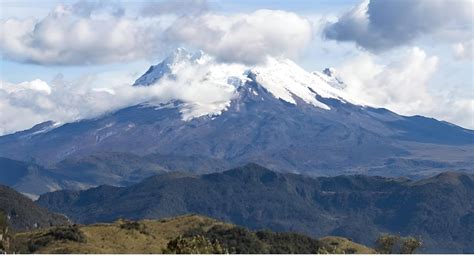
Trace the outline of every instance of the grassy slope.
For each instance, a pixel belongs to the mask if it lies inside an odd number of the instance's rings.
[[[353,242],[346,238],[333,236],[328,236],[320,239],[318,240],[321,242],[321,246],[325,248],[328,251],[341,250],[343,251],[348,249],[352,249],[358,252],[355,253],[357,254],[373,254],[375,253],[374,249],[365,246],[357,243]]]
[[[125,254],[129,253],[138,254],[157,254],[162,252],[170,240],[194,230],[206,231],[216,226],[232,228],[236,226],[217,221],[206,217],[191,215],[159,220],[143,220],[138,222],[140,225],[140,230],[123,228],[124,221],[120,220],[110,224],[99,224],[80,226],[80,229],[85,237],[85,242],[62,241],[54,241],[34,252],[36,253],[51,253],[82,254],[86,253],[107,254]],[[46,233],[48,229],[25,232],[16,234],[16,250],[21,253],[28,253],[28,241]],[[324,245],[326,245],[328,239],[335,240],[344,248],[352,247],[359,253],[373,253],[373,250],[364,246],[354,243],[344,238],[334,237],[322,238]]]

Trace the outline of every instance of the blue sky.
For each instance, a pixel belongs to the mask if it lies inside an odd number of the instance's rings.
[[[227,62],[260,63],[258,55],[288,56],[309,72],[333,66],[348,85],[348,92],[370,105],[387,108],[406,115],[424,115],[449,121],[465,127],[474,128],[473,33],[472,1],[466,0],[397,0],[381,0],[261,1],[220,1],[216,0],[146,1],[31,1],[1,1],[2,36],[0,40],[2,87],[11,86],[39,79],[51,85],[60,73],[66,81],[71,82],[93,75],[120,73],[136,76],[161,60],[175,47],[182,46],[203,50]],[[241,25],[242,21],[260,21],[262,17],[269,19],[285,20],[276,28],[266,25],[239,27],[240,37],[232,41],[246,40],[241,50],[231,43],[220,43],[219,48],[209,45],[209,41],[222,41],[207,33],[215,29],[204,28],[209,18],[213,23],[220,20],[231,28]],[[110,39],[100,39],[100,33],[94,33],[91,27],[104,34],[118,27],[119,23],[124,27],[122,31],[118,30],[108,37],[117,37],[117,43],[105,43]],[[76,28],[79,22],[84,24],[84,32],[89,38],[68,34],[68,22]],[[14,109],[12,98],[0,92],[0,110],[2,104]],[[266,47],[261,50],[249,49],[254,40]],[[137,41],[127,41],[125,33],[136,34]],[[243,61],[244,57],[230,54],[228,50],[236,50],[236,54],[249,54]],[[53,42],[58,38],[72,41],[66,44]],[[261,9],[279,10],[283,12],[259,12]],[[252,33],[263,37],[247,36],[245,29]],[[295,37],[294,43],[288,41],[287,37]],[[28,31],[36,29],[34,36]],[[45,44],[49,49],[41,49]]]

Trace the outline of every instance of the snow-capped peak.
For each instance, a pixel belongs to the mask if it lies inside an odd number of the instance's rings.
[[[166,58],[160,63],[156,65],[151,66],[144,75],[135,81],[134,86],[148,86],[153,84],[166,75],[171,75],[171,76],[179,70],[179,68],[184,66],[187,64],[199,64],[204,56],[204,52],[200,51],[192,53],[183,48],[177,48],[173,53]]]
[[[321,72],[316,71],[312,72],[312,73],[325,81],[333,87],[342,90],[346,88],[346,84],[342,81],[341,77],[338,75],[337,71],[333,68],[326,68]]]
[[[353,100],[348,98],[348,96],[341,91],[333,87],[324,79],[318,77],[306,71],[289,59],[278,59],[269,57],[266,64],[252,68],[251,70],[256,76],[256,81],[277,98],[281,99],[292,104],[296,104],[295,97],[299,98],[305,102],[314,106],[328,110],[331,108],[317,99],[317,95],[324,98],[333,98],[353,102]]]
[[[157,92],[176,95],[171,99],[176,99],[184,102],[180,109],[184,120],[188,120],[205,115],[219,115],[228,108],[238,92],[238,88],[243,86],[249,81],[255,81],[264,89],[275,97],[289,103],[296,104],[300,101],[326,110],[330,110],[329,106],[320,101],[317,97],[332,98],[357,104],[338,85],[333,78],[321,72],[307,72],[292,61],[288,59],[268,57],[266,63],[250,67],[241,64],[217,62],[213,57],[201,52],[192,53],[182,49],[177,49],[173,54],[158,64],[152,67],[135,82],[134,86],[151,86],[156,89],[175,89],[171,92]]]

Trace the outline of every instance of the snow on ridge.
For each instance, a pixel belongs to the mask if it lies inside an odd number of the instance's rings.
[[[158,90],[157,94],[161,93],[184,102],[180,107],[182,119],[186,121],[203,116],[216,116],[227,110],[237,93],[237,89],[248,81],[250,81],[249,74],[252,74],[254,80],[276,98],[280,99],[293,104],[297,104],[295,97],[299,98],[306,103],[330,111],[330,107],[317,99],[317,95],[324,98],[332,98],[355,104],[360,104],[346,94],[340,87],[336,87],[330,78],[322,73],[311,73],[306,71],[289,59],[285,59],[268,57],[266,64],[249,67],[242,64],[217,62],[213,57],[202,52],[190,53],[184,49],[180,48],[162,62],[152,67],[136,81],[134,85],[147,86]]]

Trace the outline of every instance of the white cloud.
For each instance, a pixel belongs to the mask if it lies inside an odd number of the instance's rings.
[[[371,51],[381,51],[403,45],[408,44],[417,38],[424,35],[430,34],[448,38],[457,37],[472,36],[473,29],[473,25],[472,21],[474,5],[472,0],[393,0],[365,0],[351,10],[340,17],[337,22],[328,24],[323,34],[328,38],[340,41],[352,41],[364,48]],[[456,36],[453,36],[452,32],[462,32]]]
[[[196,17],[184,17],[178,20],[168,29],[169,37],[175,40],[201,49],[223,61],[227,62],[232,61],[237,61],[249,64],[254,64],[263,62],[267,55],[276,56],[283,56],[293,58],[297,56],[305,49],[312,39],[312,30],[311,23],[307,20],[293,13],[283,11],[269,10],[259,10],[249,14],[225,15],[207,14]]]
[[[453,45],[454,54],[455,58],[459,59],[472,60],[473,60],[474,56],[473,48],[474,49],[473,43],[473,39],[463,42],[460,42]]]
[[[68,122],[84,118],[88,118],[96,116],[111,110],[134,104],[138,97],[130,86],[125,84],[109,85],[112,92],[100,89],[102,83],[107,82],[106,76],[87,76],[70,83],[64,81],[60,75],[49,84],[41,80],[36,80],[15,84],[2,81],[0,89],[0,127],[0,134],[5,134],[29,128],[36,124],[49,120],[64,122]],[[117,74],[118,77],[123,74]]]
[[[358,57],[343,64],[338,69],[338,73],[347,85],[346,91],[360,101],[373,106],[387,108],[400,114],[409,115],[421,115],[433,117],[451,122],[470,128],[474,128],[474,94],[456,94],[448,89],[441,91],[430,88],[431,80],[438,70],[439,58],[435,56],[429,56],[419,48],[415,47],[406,51],[402,56],[388,64],[377,63],[377,59],[373,54],[364,53]]]
[[[0,23],[0,46],[3,57],[12,60],[29,63],[51,65],[66,65],[97,64],[124,61],[129,61],[146,57],[160,48],[159,33],[161,28],[154,23],[147,23],[107,13],[93,13],[84,7],[78,12],[76,6],[59,5],[46,17],[38,21],[31,19],[22,20],[16,19],[8,19]],[[81,15],[83,12],[86,16]]]
[[[72,5],[59,5],[45,17],[39,20],[31,19],[8,19],[0,22],[0,47],[3,58],[26,63],[49,65],[77,65],[100,64],[130,61],[161,55],[165,52],[178,46],[185,46],[203,50],[224,61],[255,63],[261,62],[268,55],[278,55],[294,57],[309,44],[312,37],[311,24],[305,19],[293,13],[273,10],[260,10],[250,14],[220,15],[204,12],[207,2],[200,0],[191,0],[183,2],[162,2],[145,4],[149,16],[127,17],[124,10],[117,5],[83,1]],[[188,12],[192,15],[182,15]]]
[[[63,123],[100,116],[105,113],[142,103],[157,105],[175,100],[184,102],[180,109],[182,116],[185,120],[200,116],[218,114],[226,108],[235,92],[235,86],[227,81],[229,77],[237,78],[243,78],[245,66],[237,64],[226,64],[216,63],[210,57],[206,57],[199,65],[188,62],[184,62],[176,68],[179,72],[173,78],[164,78],[154,85],[142,88],[131,85],[138,76],[121,72],[111,72],[84,76],[71,82],[65,81],[60,74],[49,84],[41,80],[36,80],[15,84],[2,81],[0,89],[0,135],[30,128],[34,125],[46,121],[51,120]]]

